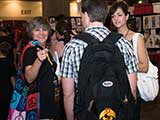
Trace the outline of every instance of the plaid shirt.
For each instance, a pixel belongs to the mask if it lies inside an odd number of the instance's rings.
[[[77,84],[78,73],[80,64],[80,60],[82,57],[84,50],[85,47],[86,49],[87,44],[81,40],[73,38],[70,42],[66,44],[65,49],[63,55],[61,66],[61,76],[63,77],[70,78],[74,78],[74,79]],[[122,37],[117,41],[116,45],[118,46],[124,57],[125,62],[127,69],[126,68],[127,73],[130,73],[137,72],[138,67],[136,58],[133,52],[133,49],[131,44],[126,40]],[[111,32],[105,27],[88,27],[90,28],[86,28],[85,32],[89,33],[96,37],[97,38],[101,41],[103,41],[103,39]]]

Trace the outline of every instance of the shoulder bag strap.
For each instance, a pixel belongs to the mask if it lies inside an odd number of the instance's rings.
[[[21,69],[22,69],[22,64],[25,51],[29,48],[33,46],[33,45],[29,43],[23,50],[21,55],[20,60],[19,68],[17,69],[20,69],[21,73],[21,76],[24,81],[24,75]]]
[[[136,54],[137,61],[138,59],[137,52],[138,40],[138,35],[139,37],[140,33],[135,33],[132,38],[133,45],[135,56]]]
[[[89,45],[94,43],[99,42],[98,38],[95,37],[89,33],[85,32],[81,33],[74,37],[77,39],[83,40],[85,42]]]

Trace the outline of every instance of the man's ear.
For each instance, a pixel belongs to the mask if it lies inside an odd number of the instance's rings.
[[[86,12],[84,12],[85,18],[87,18],[88,17],[88,13]]]
[[[90,18],[87,12],[84,13],[86,21],[89,22],[90,22]]]
[[[85,16],[88,16],[88,13],[86,12],[84,12]]]

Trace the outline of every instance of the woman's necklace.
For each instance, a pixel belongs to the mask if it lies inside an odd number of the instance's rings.
[[[129,32],[129,28],[124,36],[124,38],[126,38]]]

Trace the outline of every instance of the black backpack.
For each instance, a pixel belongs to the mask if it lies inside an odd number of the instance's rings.
[[[85,49],[80,64],[80,69],[78,75],[78,89],[76,94],[75,101],[74,111],[78,119],[79,120],[101,120],[105,119],[110,120],[132,120],[133,116],[133,109],[134,101],[126,71],[126,67],[125,64],[124,59],[119,49],[115,44],[122,35],[115,33],[112,32],[101,42],[93,36],[88,33],[82,33],[75,37],[86,42],[88,45]]]

